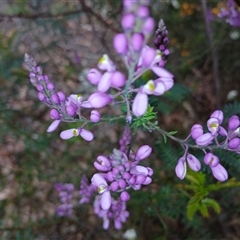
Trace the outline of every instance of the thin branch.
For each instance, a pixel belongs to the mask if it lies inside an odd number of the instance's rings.
[[[71,15],[78,14],[82,12],[82,10],[78,9],[79,10],[70,11],[54,14],[50,13],[46,13],[30,14],[21,14],[23,13],[15,14],[12,15],[8,14],[0,13],[0,18],[5,18],[12,19],[16,18],[29,19],[48,18],[54,18],[63,17]]]
[[[100,22],[106,27],[112,30],[113,32],[118,33],[119,33],[119,30],[115,28],[112,24],[110,24],[104,19],[103,19],[101,15],[97,13],[91,8],[86,5],[85,0],[79,0],[80,5],[81,3],[82,10],[83,12],[87,12],[91,14]]]
[[[210,23],[208,19],[207,12],[207,5],[206,0],[201,0],[202,8],[205,21],[206,32],[210,47],[212,60],[213,62],[213,75],[215,84],[216,96],[216,106],[219,110],[220,109],[221,101],[220,95],[221,91],[220,81],[219,74],[219,69],[218,58],[217,53],[215,45],[214,47],[213,36],[212,31]]]

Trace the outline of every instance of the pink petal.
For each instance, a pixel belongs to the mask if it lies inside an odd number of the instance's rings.
[[[160,77],[167,78],[173,78],[174,76],[168,71],[163,68],[156,66],[152,66],[151,69],[154,73]]]
[[[147,109],[148,103],[148,98],[147,94],[140,92],[139,91],[135,97],[134,102],[133,100],[132,110],[135,116],[138,117],[144,115]]]
[[[51,132],[55,131],[59,124],[60,124],[61,120],[57,120],[53,121],[49,127],[48,126],[47,132]]]
[[[75,136],[78,136],[79,134],[78,130],[76,129],[67,129],[69,130],[62,131],[60,135],[60,137],[64,140],[70,139],[71,138]]]
[[[97,174],[94,174],[91,180],[92,184],[98,187],[100,185],[106,185],[107,187],[107,182],[106,181],[100,174],[96,173]]]
[[[84,140],[88,141],[92,141],[94,137],[94,135],[92,134],[93,133],[85,129],[81,129],[80,131],[80,135]]]
[[[103,210],[108,210],[111,206],[111,196],[109,191],[105,191],[102,195],[101,202],[101,206]]]
[[[111,83],[111,79],[112,73],[107,72],[105,73],[104,73],[98,84],[98,91],[101,92],[106,92],[110,87]]]

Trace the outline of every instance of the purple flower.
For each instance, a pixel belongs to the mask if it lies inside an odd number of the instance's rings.
[[[228,126],[229,130],[234,131],[239,127],[240,123],[239,117],[235,115],[234,115],[229,119]]]
[[[93,68],[94,69],[90,69],[87,75],[87,79],[90,80],[88,81],[95,85],[97,85],[102,77],[102,75],[97,69]]]
[[[152,151],[152,148],[151,147],[147,145],[144,145],[140,147],[137,151],[135,155],[135,159],[138,161],[142,160],[148,157],[148,155],[149,157]]]
[[[60,137],[64,140],[71,139],[69,138],[75,137],[80,135],[84,140],[88,141],[92,141],[94,137],[92,133],[92,132],[89,131],[85,129],[81,128],[72,128],[74,129],[69,129],[61,132]]]
[[[111,206],[111,197],[110,193],[109,188],[105,179],[99,174],[94,174],[91,180],[93,185],[95,185],[97,188],[98,193],[102,195],[101,198],[101,206],[103,210],[108,210]]]
[[[91,94],[87,101],[90,105],[90,107],[97,108],[101,108],[105,106],[111,102],[112,100],[112,98],[108,95],[104,93],[98,92]],[[82,106],[87,107],[89,106],[85,106],[84,105]]]

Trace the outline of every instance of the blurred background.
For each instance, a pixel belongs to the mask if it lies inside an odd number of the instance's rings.
[[[54,83],[57,89],[64,91],[67,95],[71,93],[87,95],[93,91],[92,86],[86,79],[86,74],[89,69],[96,66],[99,59],[106,52],[121,70],[123,63],[113,50],[112,41],[114,34],[121,32],[120,22],[122,6],[121,1],[79,0],[64,1],[44,0],[1,0],[0,13],[0,121],[1,125],[0,138],[0,239],[35,239],[42,240],[49,239],[58,240],[67,239],[128,239],[124,233],[133,228],[138,236],[132,239],[146,240],[176,239],[240,239],[240,198],[239,187],[240,157],[233,153],[217,152],[222,164],[228,169],[231,180],[229,184],[218,186],[219,190],[204,192],[202,200],[208,201],[207,207],[194,211],[189,205],[199,193],[197,188],[187,188],[194,184],[188,179],[181,181],[175,176],[175,165],[183,152],[180,145],[168,139],[166,144],[159,133],[150,133],[143,129],[139,129],[134,144],[135,149],[144,144],[152,145],[154,152],[145,164],[154,168],[153,183],[140,191],[131,191],[131,199],[127,204],[130,216],[119,232],[112,225],[108,231],[102,230],[102,221],[94,215],[91,204],[79,205],[79,183],[83,173],[90,179],[94,171],[93,162],[98,155],[109,155],[114,148],[118,148],[118,142],[123,132],[124,127],[123,123],[101,124],[94,127],[95,141],[88,143],[81,139],[61,140],[59,136],[60,131],[76,124],[63,124],[54,132],[50,134],[45,131],[51,123],[48,107],[39,102],[36,91],[29,81],[23,62],[25,52],[30,54]],[[152,103],[158,113],[159,126],[166,131],[178,131],[177,136],[181,138],[187,137],[193,124],[197,123],[205,125],[212,112],[220,108],[225,114],[226,121],[232,114],[240,114],[240,58],[240,28],[231,26],[216,15],[227,1],[207,1],[207,21],[200,1],[170,0],[163,1],[153,0],[150,5],[150,10],[157,22],[163,18],[168,30],[170,55],[165,67],[175,75],[175,86],[164,96],[152,99]],[[54,184],[59,183],[74,183],[75,189],[73,196],[74,215],[70,218],[56,216],[55,209],[60,203]],[[192,173],[201,191],[211,184],[218,185],[206,166],[199,174]],[[102,114],[121,114],[120,109],[102,109]],[[195,150],[191,152],[202,161],[203,153]],[[206,32],[206,24],[211,27],[212,42]],[[148,45],[154,46],[154,35]]]

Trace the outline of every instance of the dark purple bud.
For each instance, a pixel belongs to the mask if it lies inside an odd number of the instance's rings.
[[[120,194],[120,199],[125,202],[129,200],[130,198],[130,194],[129,196],[128,192],[124,191]]]
[[[240,123],[239,117],[235,115],[233,116],[229,119],[228,126],[229,130],[234,131],[239,127]]]
[[[230,140],[228,144],[228,147],[231,149],[237,149],[239,147],[240,143],[240,138],[234,138]]]

